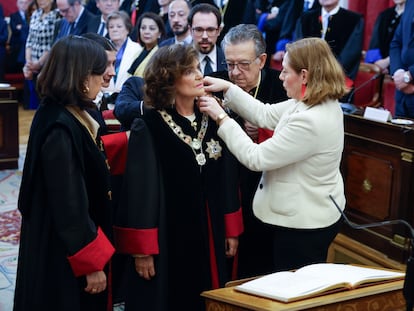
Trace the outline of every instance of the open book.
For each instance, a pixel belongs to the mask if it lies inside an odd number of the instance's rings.
[[[343,289],[342,290],[355,288],[364,284],[389,280],[403,279],[406,273],[373,268],[367,268],[353,265],[326,263],[320,264],[314,264],[303,267],[295,271],[285,271],[269,274],[244,283],[235,287],[236,290],[251,294],[285,302],[289,302],[320,295],[333,290]]]

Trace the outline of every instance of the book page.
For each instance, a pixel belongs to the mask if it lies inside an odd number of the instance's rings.
[[[271,274],[252,280],[235,287],[236,290],[286,302],[313,296],[331,290],[341,288],[346,289],[350,289],[359,284],[369,281],[378,281],[382,280],[403,278],[405,274],[403,273],[379,269],[361,267],[349,265],[323,263],[306,266],[294,272],[290,271],[278,272]]]
[[[316,276],[323,274],[324,279],[334,282],[342,283],[344,282],[349,283],[350,287],[355,287],[361,284],[372,281],[378,281],[397,278],[404,277],[404,273],[394,271],[372,268],[358,266],[345,264],[322,263],[320,264],[315,264],[306,266],[295,271],[295,273],[303,275]]]

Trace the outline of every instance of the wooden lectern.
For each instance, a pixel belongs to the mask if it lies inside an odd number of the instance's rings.
[[[239,292],[234,289],[235,284],[233,282],[232,286],[203,292],[201,295],[205,298],[206,306],[206,311],[241,311],[248,310],[267,311],[292,310],[335,311],[343,310],[350,311],[392,311],[405,310],[405,301],[402,292],[403,280],[389,282],[372,285],[351,290],[347,290],[311,298],[289,303],[285,303]]]

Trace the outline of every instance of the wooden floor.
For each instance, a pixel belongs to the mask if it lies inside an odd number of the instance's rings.
[[[31,123],[35,112],[35,110],[25,110],[23,109],[21,104],[20,103],[18,112],[19,116],[19,144],[27,144],[30,128]]]

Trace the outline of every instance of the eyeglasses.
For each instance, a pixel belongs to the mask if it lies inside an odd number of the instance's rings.
[[[191,29],[196,36],[201,36],[206,32],[208,36],[215,36],[217,34],[218,30],[218,28],[211,27],[205,28],[199,27],[195,27]]]
[[[232,62],[224,62],[223,64],[227,66],[227,70],[229,71],[233,71],[235,68],[236,67],[241,71],[245,71],[249,70],[251,64],[257,60],[258,59],[258,55],[256,58],[250,61]]]
[[[66,15],[72,7],[74,5],[71,5],[67,8],[62,10],[58,10],[61,15]]]

